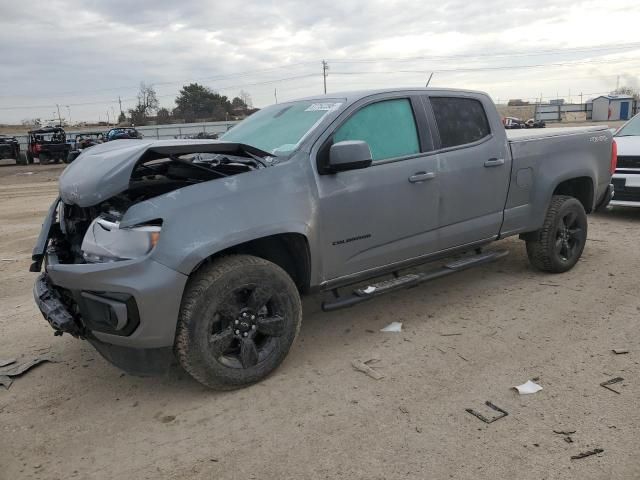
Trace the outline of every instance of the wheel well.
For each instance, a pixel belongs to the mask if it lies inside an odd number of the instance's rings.
[[[225,255],[241,254],[252,255],[273,262],[287,272],[301,292],[308,292],[310,281],[310,254],[307,240],[304,235],[295,233],[285,233],[256,239],[230,247],[211,256],[195,268],[193,273],[199,269],[201,265],[214,261],[218,258]]]
[[[593,183],[592,179],[588,177],[578,177],[572,179],[566,180],[560,183],[553,192],[553,195],[564,195],[571,196],[579,200],[588,214],[593,210],[593,197],[594,199]]]

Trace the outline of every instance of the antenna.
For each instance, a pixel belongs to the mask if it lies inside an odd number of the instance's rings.
[[[430,75],[426,84],[425,87],[429,87],[429,85],[434,75],[434,73],[433,71]]]

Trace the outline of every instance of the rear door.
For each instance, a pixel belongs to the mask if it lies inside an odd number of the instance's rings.
[[[432,95],[425,99],[437,136],[435,140],[439,158],[438,176],[440,183],[440,202],[438,238],[440,250],[494,238],[499,234],[503,218],[503,212],[508,191],[511,164],[504,128],[499,121],[497,112],[489,99],[482,96],[448,94],[442,96]],[[491,116],[486,114],[491,107]]]
[[[433,154],[432,141],[427,131],[425,110],[419,96],[385,94],[363,99],[349,109],[319,143],[317,184],[319,191],[320,206],[318,230],[325,254],[321,260],[325,280],[348,277],[436,251],[438,199],[437,157]],[[331,144],[347,140],[362,140],[367,142],[372,152],[373,164],[368,168],[323,175],[321,166]]]

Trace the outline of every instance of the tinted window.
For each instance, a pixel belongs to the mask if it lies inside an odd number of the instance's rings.
[[[487,118],[482,104],[477,100],[465,98],[443,97],[432,98],[430,98],[439,132],[442,148],[446,148],[471,143],[479,140],[489,135],[490,130]]]
[[[412,108],[409,99],[395,99],[375,103],[364,107],[347,120],[334,134],[334,143],[347,140],[363,140],[369,145],[373,160],[377,161],[419,153],[420,149],[417,130]]]

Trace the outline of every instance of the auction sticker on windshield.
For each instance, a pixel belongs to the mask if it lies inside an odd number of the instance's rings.
[[[310,112],[315,111],[331,111],[337,109],[342,104],[340,103],[313,103],[304,110]]]

